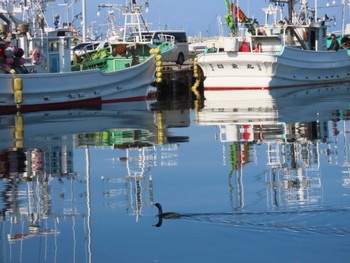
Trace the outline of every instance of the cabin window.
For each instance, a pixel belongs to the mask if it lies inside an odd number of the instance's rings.
[[[159,40],[160,42],[161,35],[170,35],[174,37],[175,39],[175,43],[187,43],[187,39],[186,34],[185,32],[171,32],[165,31],[163,32],[157,32],[154,37],[154,40],[158,42]]]
[[[50,42],[49,47],[51,52],[52,51],[58,51],[58,46],[57,42]]]
[[[34,41],[33,43],[33,47],[36,48],[40,49],[41,47],[41,42],[39,41]]]

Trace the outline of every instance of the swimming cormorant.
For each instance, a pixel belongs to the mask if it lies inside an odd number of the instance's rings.
[[[158,209],[158,223],[155,225],[153,226],[160,227],[162,224],[163,217],[165,219],[172,219],[181,218],[182,215],[178,213],[174,212],[167,212],[163,213],[162,207],[160,203],[156,203],[154,204]]]

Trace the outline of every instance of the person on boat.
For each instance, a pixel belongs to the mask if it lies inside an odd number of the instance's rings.
[[[239,49],[239,52],[249,52],[251,51],[249,46],[248,46],[246,42],[246,38],[244,37],[243,36],[242,43],[242,44]]]
[[[266,35],[266,32],[264,28],[259,28],[258,31],[258,35]]]
[[[262,44],[260,43],[259,42],[254,50],[254,52],[259,53],[263,52],[262,51]]]
[[[332,38],[330,46],[326,49],[329,50],[331,50],[338,51],[340,46],[339,42],[337,41],[336,36],[335,34],[331,34],[331,38]]]
[[[346,49],[350,48],[350,37],[348,36],[344,36],[341,40],[341,44],[344,49]]]
[[[215,43],[213,43],[211,48],[206,48],[205,53],[216,53],[217,52],[217,48],[215,47]]]

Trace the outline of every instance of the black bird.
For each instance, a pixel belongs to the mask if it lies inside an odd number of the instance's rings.
[[[158,209],[158,223],[155,225],[153,226],[160,227],[162,224],[163,217],[165,219],[177,219],[182,217],[182,215],[178,213],[174,212],[167,212],[163,213],[162,207],[160,203],[156,203],[154,204]]]
[[[163,213],[162,207],[160,203],[156,203],[154,204],[158,209],[158,216],[159,216],[166,219],[176,218],[180,218],[181,216],[181,214],[174,212],[169,212]]]

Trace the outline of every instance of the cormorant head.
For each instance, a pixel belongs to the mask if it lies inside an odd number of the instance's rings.
[[[154,204],[158,209],[158,223],[153,226],[157,227],[160,227],[162,224],[162,207],[160,203],[156,203]]]
[[[162,212],[162,207],[160,203],[156,203],[154,204],[158,209],[159,214],[163,213]]]

